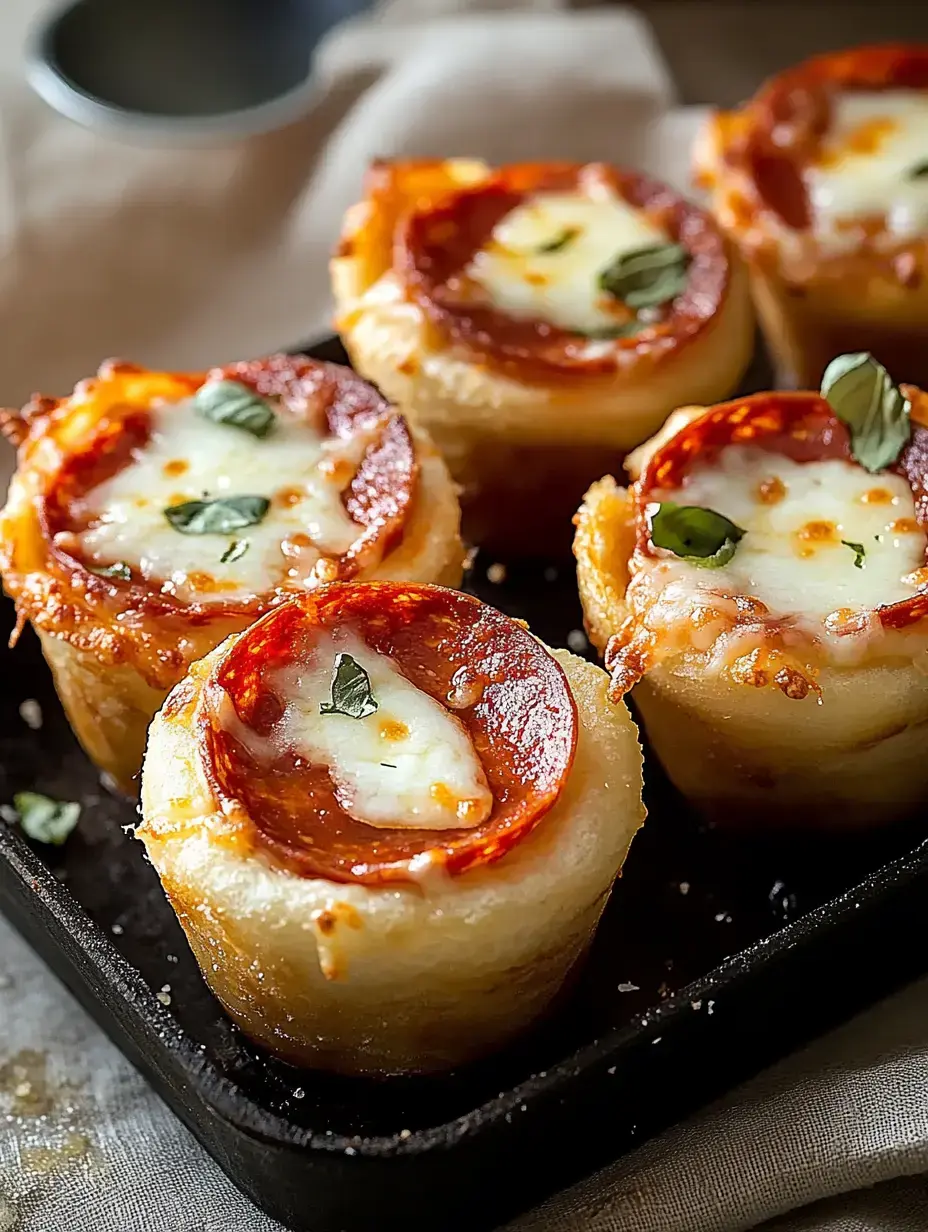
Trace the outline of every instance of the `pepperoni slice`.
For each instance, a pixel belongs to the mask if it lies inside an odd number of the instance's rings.
[[[838,93],[857,90],[928,89],[928,45],[891,44],[863,47],[813,58],[769,80],[744,111],[746,126],[724,155],[729,163],[742,164],[752,181],[759,199],[791,228],[802,231],[811,225],[811,208],[803,176],[804,168],[814,160],[831,123],[833,97]]]
[[[255,837],[284,865],[301,876],[370,884],[414,881],[424,858],[438,862],[453,876],[497,860],[534,829],[557,800],[571,769],[577,738],[576,708],[563,671],[544,646],[517,622],[472,597],[435,586],[376,582],[332,585],[280,607],[247,630],[221,660],[206,685],[201,714],[202,760],[217,795],[227,807],[241,806],[254,828]],[[375,828],[349,816],[339,805],[327,767],[308,764],[273,738],[286,703],[274,690],[275,673],[284,666],[311,661],[321,637],[347,627],[377,652],[387,655],[412,683],[451,710],[469,734],[495,800],[488,819],[475,827],[439,830]]]
[[[418,472],[414,445],[405,419],[373,388],[349,369],[305,357],[282,355],[236,363],[201,374],[150,374],[131,364],[112,364],[102,369],[98,382],[88,382],[84,392],[92,398],[95,386],[129,377],[134,397],[113,398],[111,408],[79,449],[69,453],[39,510],[51,557],[68,573],[83,568],[81,560],[54,538],[84,531],[91,520],[84,499],[93,488],[131,464],[135,453],[147,443],[151,429],[149,398],[139,404],[148,377],[152,382],[152,397],[165,397],[164,382],[169,383],[171,401],[191,397],[207,379],[233,379],[305,413],[309,422],[335,436],[347,439],[359,433],[371,438],[354,476],[341,495],[347,513],[358,526],[358,538],[341,557],[323,557],[316,569],[322,581],[345,580],[354,577],[367,561],[385,555],[401,539],[414,496]],[[103,580],[87,573],[87,586],[111,589],[118,587],[138,610],[163,612],[182,607],[188,617],[265,611],[270,594],[250,600],[189,604],[161,591],[156,579],[151,586]]]
[[[767,392],[717,405],[673,436],[650,458],[633,490],[636,494],[637,548],[646,555],[653,555],[647,507],[654,499],[654,493],[680,488],[693,465],[711,463],[727,445],[749,445],[786,456],[798,464],[835,458],[853,462],[847,426],[835,416],[826,400],[814,392]],[[913,493],[917,521],[928,529],[928,405],[922,393],[909,385],[901,388],[912,403],[912,430],[910,440],[890,470],[906,479]],[[882,623],[885,627],[902,628],[928,615],[928,593],[919,593],[909,598],[877,609]]]
[[[614,375],[646,354],[652,359],[677,347],[696,335],[716,315],[728,288],[730,269],[724,240],[712,218],[662,184],[644,176],[596,164],[520,164],[502,168],[480,184],[425,201],[405,219],[395,247],[394,266],[411,296],[448,340],[464,349],[469,355],[527,380],[554,381],[585,375],[601,377]],[[615,339],[605,352],[590,358],[586,337],[541,319],[515,318],[495,308],[465,272],[473,256],[487,244],[498,222],[535,193],[587,191],[592,185],[607,186],[690,252],[687,287],[654,323],[632,336]]]

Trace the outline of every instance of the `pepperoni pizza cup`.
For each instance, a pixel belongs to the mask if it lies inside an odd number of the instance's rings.
[[[891,370],[928,385],[928,354],[923,343],[928,317],[928,45],[864,47],[818,57],[773,78],[745,107],[713,116],[695,153],[697,181],[710,190],[713,210],[748,262],[758,314],[785,383],[815,387],[833,355],[867,348]]]
[[[895,387],[884,369],[867,355],[842,356],[827,369],[823,392],[764,393],[713,407],[682,410],[629,460],[632,487],[621,490],[609,476],[592,486],[577,517],[576,556],[588,630],[612,674],[612,696],[620,700],[632,686],[651,743],[675,784],[715,820],[751,824],[831,823],[842,826],[902,820],[928,798],[928,651],[926,539],[928,503],[928,396],[913,386]]]
[[[716,399],[730,394],[750,359],[754,323],[745,272],[712,218],[659,182],[602,165],[525,164],[495,170],[480,162],[377,163],[369,173],[364,201],[350,210],[332,269],[338,327],[356,368],[429,429],[463,490],[466,534],[502,550],[550,551],[548,535],[562,536],[586,484],[602,470],[604,450],[626,451],[654,431],[673,408],[687,398]]]
[[[642,762],[636,729],[625,707],[609,705],[607,673],[567,652],[551,651],[514,620],[468,596],[439,587],[362,582],[333,585],[282,606],[193,665],[152,724],[143,772],[141,837],[210,986],[246,1034],[292,1063],[350,1073],[436,1072],[486,1053],[517,1033],[546,1009],[585,950],[641,820]]]
[[[18,632],[28,620],[37,632],[74,730],[92,759],[125,792],[139,769],[149,720],[192,661],[290,595],[332,580],[362,576],[459,583],[462,567],[458,501],[445,466],[429,441],[348,368],[281,355],[196,374],[153,373],[130,364],[109,362],[65,400],[36,397],[21,413],[4,415],[3,430],[19,446],[18,465],[0,521],[0,566],[6,591],[17,602]]]

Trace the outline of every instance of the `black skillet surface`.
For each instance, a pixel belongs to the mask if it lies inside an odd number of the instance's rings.
[[[304,1232],[489,1229],[672,1123],[794,1047],[928,969],[918,939],[928,928],[928,845],[920,847],[925,825],[861,835],[777,838],[711,832],[697,825],[651,758],[645,768],[650,819],[635,842],[586,966],[573,990],[549,1021],[493,1059],[439,1079],[343,1079],[296,1070],[267,1056],[240,1036],[208,992],[152,868],[122,828],[135,820],[132,807],[108,795],[69,732],[34,637],[28,632],[15,652],[0,650],[0,805],[29,788],[83,804],[81,824],[62,849],[31,847],[13,826],[0,825],[0,906],[239,1186],[269,1213]],[[581,621],[572,568],[565,562],[507,564],[504,580],[479,556],[467,584],[478,596],[520,618],[552,646],[577,645]],[[18,711],[28,697],[40,702],[43,725],[33,732]],[[0,626],[12,625],[12,605],[2,603]],[[331,342],[313,350],[324,358],[339,358]],[[156,997],[168,985],[169,1006]]]

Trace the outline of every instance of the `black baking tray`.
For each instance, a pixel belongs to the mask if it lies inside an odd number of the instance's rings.
[[[348,1079],[293,1069],[251,1045],[224,1015],[206,987],[142,847],[124,832],[136,819],[133,806],[107,793],[68,729],[34,636],[27,632],[15,651],[0,650],[0,805],[24,788],[82,802],[81,824],[61,849],[29,845],[14,825],[0,824],[0,907],[240,1188],[269,1213],[299,1232],[488,1230],[633,1147],[798,1045],[928,970],[922,939],[928,930],[928,848],[925,822],[869,833],[772,836],[715,831],[701,826],[667,782],[653,758],[645,757],[649,821],[636,840],[587,962],[570,994],[547,1021],[496,1057],[440,1078]],[[551,645],[582,648],[581,619],[571,562],[501,562],[477,556],[467,586],[487,601],[523,619]],[[28,698],[40,704],[42,727],[33,731],[19,709]],[[0,603],[0,636],[12,625],[12,605]],[[342,358],[336,342],[311,349],[323,358]],[[756,371],[748,386],[767,383]]]

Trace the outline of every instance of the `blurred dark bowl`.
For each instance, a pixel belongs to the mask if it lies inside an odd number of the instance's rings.
[[[88,127],[136,138],[187,142],[255,135],[291,123],[308,109],[312,93],[311,66],[314,49],[327,30],[338,21],[367,7],[367,0],[74,0],[51,15],[35,30],[27,51],[27,69],[31,86],[57,111]]]

